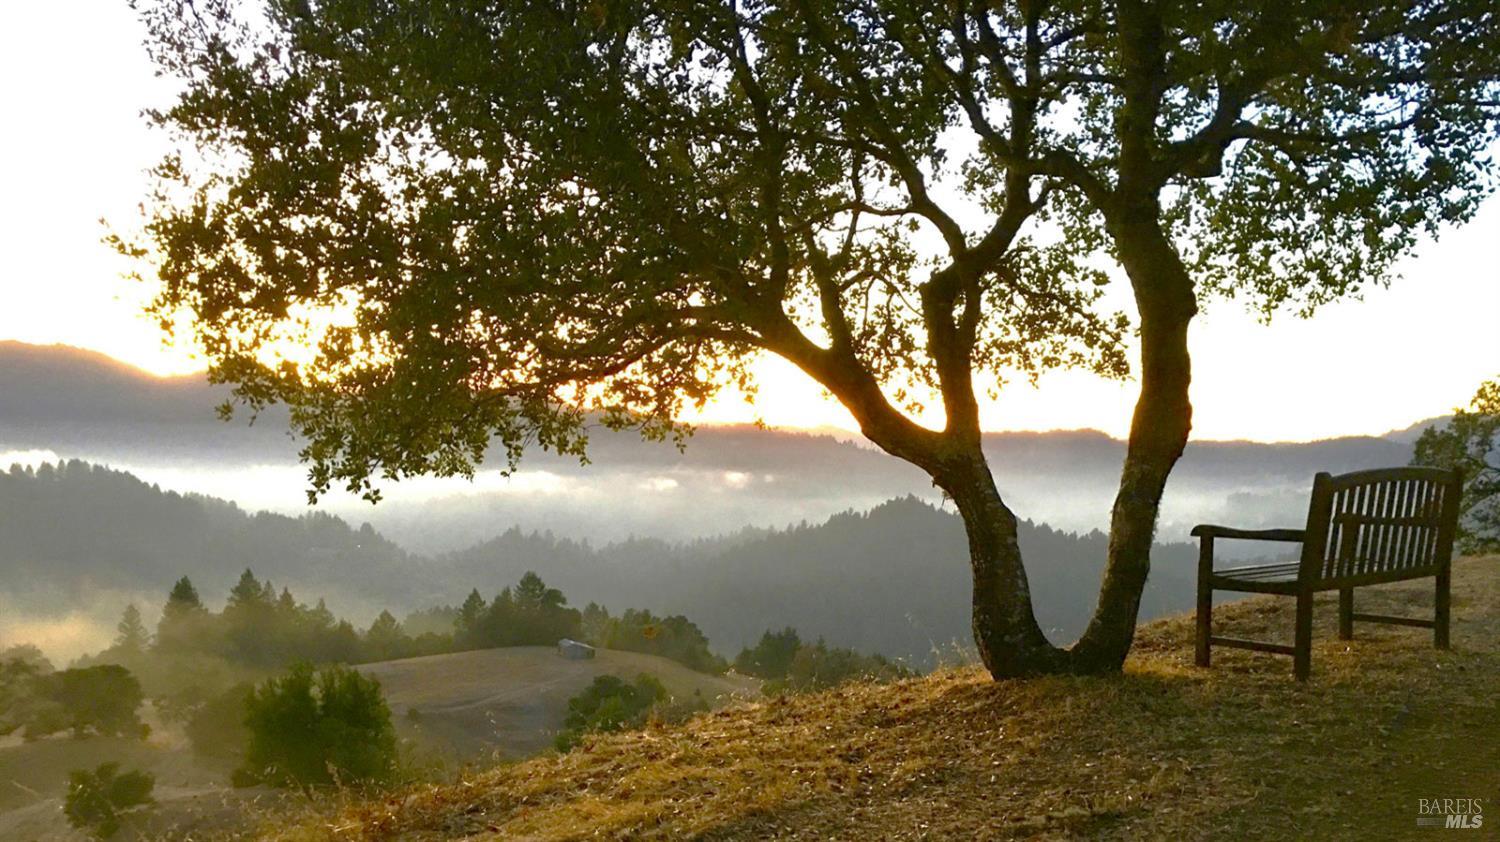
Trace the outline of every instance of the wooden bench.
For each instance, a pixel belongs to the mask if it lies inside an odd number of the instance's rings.
[[[1196,665],[1208,667],[1213,644],[1293,656],[1295,678],[1305,681],[1309,675],[1313,594],[1320,591],[1339,590],[1339,638],[1351,639],[1354,621],[1398,624],[1433,628],[1436,647],[1449,647],[1451,557],[1458,516],[1462,477],[1457,472],[1428,467],[1404,467],[1362,471],[1336,476],[1320,472],[1314,480],[1306,529],[1243,530],[1211,525],[1196,526],[1190,534],[1200,539],[1197,591]],[[1293,646],[1216,636],[1212,632],[1212,594],[1214,590],[1283,594],[1297,597],[1294,642]],[[1436,606],[1433,620],[1355,613],[1352,593],[1355,587],[1427,577],[1436,579]],[[1216,538],[1302,543],[1300,561],[1214,570],[1214,542]]]

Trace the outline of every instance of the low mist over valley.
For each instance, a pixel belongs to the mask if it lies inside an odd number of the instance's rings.
[[[88,351],[0,342],[0,461],[26,464],[0,478],[0,564],[13,573],[0,588],[0,639],[33,641],[63,658],[105,645],[123,604],[156,605],[175,578],[190,572],[206,594],[223,593],[245,568],[308,597],[325,596],[338,613],[364,623],[385,607],[398,614],[460,601],[471,587],[489,595],[527,570],[537,570],[579,605],[592,601],[691,615],[718,651],[731,654],[768,628],[794,625],[806,635],[930,665],[936,653],[967,645],[970,580],[963,531],[952,509],[915,468],[866,446],[855,436],[726,427],[700,427],[683,450],[601,430],[591,443],[589,466],[547,453],[530,453],[509,479],[487,465],[475,479],[424,479],[383,485],[386,499],[377,506],[338,491],[309,509],[304,474],[280,412],[222,423],[213,411],[227,393],[193,378],[155,378]],[[988,434],[985,444],[1006,501],[1026,522],[1021,538],[1043,627],[1056,641],[1072,640],[1086,621],[1105,554],[1103,534],[1124,444],[1094,431]],[[1190,607],[1192,549],[1184,543],[1191,523],[1225,521],[1248,527],[1300,525],[1312,473],[1406,463],[1414,432],[1303,443],[1192,442],[1168,486],[1143,618]]]

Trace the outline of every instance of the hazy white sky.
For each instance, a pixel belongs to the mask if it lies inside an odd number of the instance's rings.
[[[180,350],[163,347],[155,326],[139,314],[148,291],[119,277],[126,266],[101,243],[101,217],[129,227],[147,184],[143,172],[164,148],[137,115],[141,108],[165,102],[170,89],[154,76],[140,46],[140,30],[124,0],[52,0],[6,4],[0,22],[0,338],[89,347],[160,374],[200,369],[203,363]],[[1479,382],[1500,372],[1500,200],[1492,200],[1472,224],[1420,249],[1395,287],[1327,308],[1309,323],[1286,317],[1264,327],[1232,303],[1215,303],[1195,324],[1191,339],[1195,362],[1195,437],[1300,440],[1343,434],[1384,432],[1465,404]],[[983,413],[988,430],[1096,427],[1119,436],[1128,426],[1135,388],[1072,372],[1046,377],[1038,389],[1014,385]],[[788,364],[769,359],[761,367],[762,394],[756,411],[731,396],[710,407],[703,420],[751,420],[758,415],[774,426],[853,426],[849,416]]]

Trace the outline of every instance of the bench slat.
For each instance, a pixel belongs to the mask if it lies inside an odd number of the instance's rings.
[[[1295,655],[1295,648],[1290,645],[1276,644],[1252,640],[1211,636],[1208,641],[1214,645],[1280,654]]]
[[[1382,623],[1387,624],[1431,628],[1435,627],[1435,622],[1431,620],[1386,615],[1370,614],[1356,612],[1351,615],[1355,621]]]

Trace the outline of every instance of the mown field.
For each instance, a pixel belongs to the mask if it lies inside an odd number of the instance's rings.
[[[371,800],[348,800],[299,816],[267,821],[260,833],[273,839],[943,839],[1406,839],[1442,832],[1417,829],[1418,798],[1480,798],[1486,825],[1465,838],[1495,838],[1500,808],[1500,558],[1461,560],[1455,567],[1453,650],[1435,651],[1428,630],[1360,624],[1351,643],[1335,639],[1333,600],[1319,599],[1312,681],[1302,685],[1291,680],[1289,658],[1218,650],[1213,670],[1192,667],[1191,617],[1174,618],[1144,626],[1123,677],[1063,677],[995,683],[976,668],[950,670],[893,685],[856,685],[821,694],[738,705],[678,725],[592,739],[568,756],[546,756]],[[1291,599],[1256,598],[1220,608],[1221,626],[1234,635],[1286,640],[1291,633]],[[1360,591],[1359,610],[1430,617],[1431,580]]]

